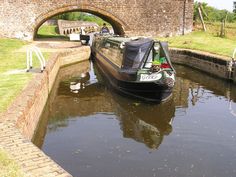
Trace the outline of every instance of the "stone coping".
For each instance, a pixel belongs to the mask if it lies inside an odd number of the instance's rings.
[[[0,115],[0,148],[7,152],[11,158],[13,158],[22,170],[26,177],[71,177],[71,175],[67,172],[31,142],[31,140],[37,127],[41,114],[47,101],[48,96],[51,90],[60,67],[90,59],[90,47],[86,46],[81,46],[76,48],[65,50],[61,52],[53,54],[47,64],[46,70],[42,73],[33,73],[33,78],[23,90],[21,93],[9,107],[7,111]]]
[[[184,54],[189,55],[193,56],[191,55],[201,56],[207,58],[207,57],[212,58],[213,58],[223,61],[221,60],[226,61],[231,61],[232,59],[231,57],[223,56],[224,55],[214,54],[209,52],[197,50],[190,49],[178,48],[171,47],[170,50],[178,52],[186,53]]]
[[[171,47],[170,52],[171,59],[173,63],[182,64],[199,70],[209,74],[213,76],[217,76],[219,78],[227,80],[236,82],[236,73],[235,66],[236,68],[236,63],[234,63],[230,57],[222,56],[206,52],[199,51],[186,49],[172,48]]]

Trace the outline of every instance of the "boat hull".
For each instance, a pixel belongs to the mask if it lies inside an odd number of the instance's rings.
[[[137,73],[126,73],[120,72],[120,70],[118,66],[116,66],[112,63],[98,51],[93,50],[92,53],[95,61],[99,69],[105,77],[108,82],[112,87],[114,89],[120,93],[122,93],[131,97],[150,102],[161,102],[167,100],[172,94],[172,87],[168,87],[168,85],[159,83],[157,82],[138,82],[136,81],[137,77]]]

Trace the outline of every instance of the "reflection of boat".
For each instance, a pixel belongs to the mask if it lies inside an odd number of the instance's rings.
[[[143,143],[147,146],[152,149],[157,149],[162,142],[165,135],[169,135],[172,131],[172,123],[175,112],[175,107],[173,99],[171,99],[163,103],[157,105],[141,104],[130,104],[126,99],[116,96],[112,96],[117,98],[115,98],[115,102],[117,102],[116,111],[119,116],[118,117],[120,121],[121,128],[123,132],[123,136],[127,138],[131,138],[139,142]]]
[[[48,131],[54,131],[61,127],[67,126],[70,119],[75,119],[101,113],[115,114],[120,123],[121,129],[125,138],[131,138],[138,142],[144,143],[148,147],[154,149],[159,147],[163,140],[164,135],[168,135],[172,130],[171,122],[175,112],[175,107],[172,99],[157,105],[153,105],[141,103],[131,104],[129,99],[127,99],[116,94],[113,94],[101,84],[99,73],[96,73],[96,77],[100,82],[90,82],[94,79],[92,74],[87,73],[85,74],[79,74],[78,77],[73,76],[73,77],[68,76],[68,79],[63,78],[59,85],[59,88],[55,87],[57,90],[57,95],[54,97],[49,97],[54,101],[49,101],[41,120],[46,121],[40,124],[41,128],[41,131],[36,133],[34,142],[40,147],[42,145],[47,127],[47,118],[50,117],[48,128]],[[97,69],[95,64],[95,71]]]
[[[135,39],[118,37],[104,36],[95,36],[92,48],[92,54],[94,55],[99,67],[110,83],[115,89],[120,91],[131,96],[149,101],[156,101],[158,102],[166,100],[171,95],[172,91],[175,81],[175,72],[170,60],[168,52],[168,48],[167,43],[155,41],[147,38],[139,38]]]
[[[124,138],[131,138],[146,145],[150,148],[154,149],[159,147],[162,142],[165,135],[169,135],[172,131],[171,123],[175,113],[175,107],[173,99],[171,99],[163,103],[157,105],[153,105],[141,103],[131,104],[129,100],[116,94],[112,94],[106,90],[103,86],[98,83],[94,83],[89,85],[85,83],[85,89],[80,88],[77,93],[71,90],[71,83],[84,83],[85,80],[78,79],[76,80],[70,80],[70,82],[61,82],[58,92],[59,95],[64,96],[58,98],[54,104],[53,108],[55,109],[54,113],[61,116],[70,117],[82,116],[83,117],[95,114],[100,112],[105,113],[113,113],[117,115],[117,119],[119,119]],[[60,104],[60,112],[56,111]],[[100,78],[99,73],[96,73],[98,79]],[[77,98],[79,102],[78,103],[73,100]],[[54,115],[49,116],[52,117],[59,117]],[[96,70],[96,64],[95,66],[95,72]]]

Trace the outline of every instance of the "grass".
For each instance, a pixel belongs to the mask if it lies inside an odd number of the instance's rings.
[[[58,32],[57,26],[53,25],[42,25],[39,29],[37,34],[37,38],[54,38],[63,39],[67,39],[69,38],[63,35],[60,35]]]
[[[8,157],[7,153],[0,149],[0,176],[3,177],[23,177],[23,175],[18,165],[12,160]]]
[[[220,27],[220,23],[207,23],[207,25],[208,31],[206,32],[201,31],[199,24],[195,27],[195,31],[189,34],[183,36],[179,36],[166,38],[160,38],[160,40],[165,40],[169,42],[170,47],[183,48],[188,49],[199,50],[209,52],[215,54],[231,57],[233,52],[236,47],[236,23],[231,24],[227,24],[226,33],[226,37],[224,38],[218,37],[218,35]]]
[[[17,52],[17,50],[28,43],[20,41],[19,40],[7,39],[0,39],[0,62],[1,60],[0,70],[0,113],[6,110],[7,108],[13,100],[21,91],[29,80],[32,78],[32,74],[27,73],[23,71],[26,67],[26,54],[22,52]]]

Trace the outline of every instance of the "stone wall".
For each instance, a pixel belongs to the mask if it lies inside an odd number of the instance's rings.
[[[192,31],[193,15],[193,0],[128,0],[130,1],[122,0],[110,1],[98,0],[49,0],[45,1],[37,0],[32,1],[30,0],[0,0],[0,35],[12,38],[18,38],[28,40],[32,40],[38,29],[45,21],[58,14],[70,11],[81,11],[91,13],[100,17],[109,22],[113,27],[116,34],[126,34],[131,36],[136,35],[167,36],[178,35]]]
[[[182,64],[205,72],[223,79],[231,80],[232,78],[232,73],[231,68],[229,68],[231,60],[230,58],[211,54],[204,52],[200,52],[191,50],[183,49],[171,49],[170,52],[171,59],[173,63]]]
[[[98,24],[93,22],[77,21],[60,20],[58,20],[58,24],[59,34],[62,35],[66,35],[74,33],[80,33],[81,31],[81,27],[83,27],[85,31],[93,32],[98,31],[99,27],[99,25]]]
[[[53,26],[57,25],[57,21],[59,20],[56,19],[50,19],[46,21],[46,23],[45,21],[43,25],[55,25]]]

